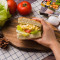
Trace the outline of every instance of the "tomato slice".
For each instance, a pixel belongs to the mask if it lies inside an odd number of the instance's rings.
[[[25,30],[25,32],[30,33],[32,31],[30,30]]]

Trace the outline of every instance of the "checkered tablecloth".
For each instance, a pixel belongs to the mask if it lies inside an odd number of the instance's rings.
[[[41,60],[51,54],[53,52],[31,52],[23,51],[12,46],[10,46],[8,50],[4,50],[0,48],[0,60]],[[44,17],[39,14],[39,9],[40,11],[41,5],[40,7],[41,0],[27,0],[28,1],[31,3],[32,7],[32,9],[33,13],[30,15],[28,16],[36,17],[40,17],[38,18],[42,17]],[[18,14],[13,18],[17,18],[21,16]],[[19,2],[19,0],[15,0],[18,4]],[[23,0],[20,0],[21,1]],[[26,1],[26,0],[25,0],[25,1]]]
[[[6,50],[0,49],[0,60],[41,60],[51,54],[51,52],[31,52],[23,51],[12,46],[10,46],[9,50]]]

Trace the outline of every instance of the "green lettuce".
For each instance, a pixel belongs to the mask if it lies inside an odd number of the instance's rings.
[[[11,17],[11,14],[9,12],[7,2],[6,0],[1,0],[0,3],[0,27],[2,27],[5,23],[7,20],[7,19]]]
[[[23,31],[21,27],[19,26],[21,25],[17,25],[17,30],[22,31]]]
[[[25,37],[29,35],[29,33],[24,32],[24,30],[19,26],[21,25],[17,25],[17,32],[21,34],[23,34],[21,35]]]
[[[22,33],[24,34],[22,34],[24,37],[29,36],[29,33],[23,32]]]
[[[35,30],[30,33],[32,34],[36,34],[41,31]]]

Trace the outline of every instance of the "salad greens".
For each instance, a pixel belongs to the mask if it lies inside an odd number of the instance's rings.
[[[29,33],[23,32],[23,34],[22,34],[24,37],[29,36]]]
[[[21,27],[18,25],[17,26],[17,30],[23,31]]]
[[[34,31],[32,31],[31,34],[36,34],[41,31],[36,30]]]
[[[0,27],[2,27],[5,23],[7,20],[7,19],[11,17],[11,14],[9,12],[7,2],[6,0],[0,0]]]
[[[29,35],[29,33],[24,32],[20,26],[21,25],[17,25],[17,32],[21,34],[25,37]]]

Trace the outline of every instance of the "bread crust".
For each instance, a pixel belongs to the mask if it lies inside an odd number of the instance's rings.
[[[25,17],[22,17],[18,18],[18,23],[23,24],[30,24],[35,25],[39,27],[41,27],[41,23],[38,21],[31,19]]]

